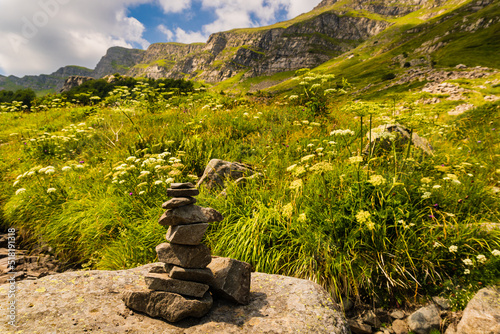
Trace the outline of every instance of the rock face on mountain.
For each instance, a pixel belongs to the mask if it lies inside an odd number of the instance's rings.
[[[385,16],[399,16],[406,15],[419,9],[423,7],[428,1],[424,0],[393,0],[371,1],[355,0],[350,3],[348,7],[358,10],[363,10]],[[330,6],[335,4],[339,2],[338,0],[324,0],[315,8],[321,8]],[[437,5],[442,1],[434,1],[432,5]]]
[[[120,47],[111,47],[93,70],[74,67],[65,67],[50,75],[28,76],[21,78],[0,76],[0,88],[17,86],[28,87],[35,90],[52,89],[61,90],[65,79],[70,75],[90,76],[96,78],[101,78],[114,73],[135,77],[186,79],[215,83],[238,75],[244,78],[267,76],[286,71],[292,71],[302,68],[313,68],[333,58],[352,50],[367,40],[375,44],[393,39],[397,35],[401,35],[408,40],[416,38],[433,25],[437,25],[452,19],[458,12],[446,14],[439,20],[429,21],[430,18],[448,10],[450,6],[460,8],[460,12],[476,12],[495,3],[491,0],[482,0],[470,2],[463,0],[436,0],[432,1],[418,0],[382,0],[376,1],[354,0],[341,1],[337,0],[323,0],[314,10],[289,21],[277,23],[267,27],[234,30],[212,34],[206,43],[183,44],[177,43],[159,43],[150,45],[147,50],[128,49]],[[402,66],[432,65],[432,54],[453,42],[447,31],[443,36],[426,35],[417,43],[418,47],[414,51],[415,57],[408,57],[406,50],[400,60]],[[469,33],[495,27],[498,22],[497,18],[478,17],[472,22],[456,22],[453,29]],[[422,10],[418,17],[424,23],[414,27],[410,24],[399,27],[390,34],[384,34],[380,40],[373,38],[390,26],[397,18],[417,11]],[[388,44],[390,48],[396,45]],[[387,52],[381,48],[380,52]]]
[[[284,333],[345,334],[350,333],[345,319],[330,300],[329,295],[320,287],[311,281],[276,275],[252,273],[249,305],[241,305],[215,298],[212,309],[207,315],[199,319],[188,318],[174,324],[131,311],[121,300],[122,292],[128,289],[147,289],[144,278],[157,263],[123,271],[91,271],[69,272],[42,278],[38,280],[17,282],[16,300],[17,322],[16,332],[31,333],[77,333],[90,332],[139,334],[144,333],[183,333],[188,334],[205,333]],[[8,305],[8,284],[0,285],[0,304]],[[6,317],[0,323],[0,333],[10,333],[13,329],[7,322]]]
[[[107,75],[117,73],[124,74],[141,59],[141,57],[144,52],[143,50],[135,49],[129,49],[121,47],[111,47],[107,52],[105,56],[103,56],[97,65],[92,74],[93,78],[101,78]]]
[[[95,79],[94,78],[85,76],[71,76],[66,79],[66,80],[60,92],[65,92],[70,90],[75,87],[79,86],[85,82],[91,80]]]
[[[391,24],[387,22],[369,19],[364,17],[341,16],[334,12],[325,12],[310,19],[285,27],[257,30],[247,30],[241,29],[212,34],[206,44],[196,44],[186,45],[171,43],[151,45],[144,54],[141,62],[127,73],[129,75],[156,78],[166,77],[175,78],[194,78],[208,82],[218,82],[234,76],[244,70],[246,77],[269,75],[284,71],[294,70],[306,67],[315,67],[335,56],[351,49],[367,38],[380,32]]]

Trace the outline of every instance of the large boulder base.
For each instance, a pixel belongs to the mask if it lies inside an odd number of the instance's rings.
[[[146,290],[144,278],[153,266],[159,266],[158,263],[121,271],[90,271],[68,272],[35,280],[18,282],[16,295],[17,317],[17,331],[25,333],[59,333],[70,334],[87,332],[140,334],[147,333],[178,334],[263,333],[348,334],[349,330],[344,317],[335,308],[326,292],[314,282],[284,276],[252,273],[250,303],[244,306],[235,304],[222,300],[214,300],[212,310],[202,318],[187,318],[174,324],[133,311],[126,307],[122,299],[123,292],[128,291]],[[7,305],[9,284],[0,285],[0,305]],[[5,318],[0,321],[0,333],[9,333],[14,331]]]

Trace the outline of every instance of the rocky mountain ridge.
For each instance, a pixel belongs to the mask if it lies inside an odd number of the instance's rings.
[[[369,41],[376,45],[379,36],[385,35],[391,26],[398,25],[397,20],[418,11],[419,19],[423,22],[451,8],[464,7],[475,4],[462,0],[436,0],[432,1],[416,0],[349,1],[323,0],[314,10],[291,20],[260,28],[238,29],[212,34],[206,43],[183,44],[179,43],[157,43],[150,45],[147,50],[129,49],[118,47],[111,47],[93,70],[72,66],[62,68],[50,75],[28,76],[21,78],[0,76],[0,89],[11,87],[27,87],[37,90],[53,89],[59,92],[68,76],[73,75],[100,78],[115,73],[135,77],[188,79],[210,83],[216,83],[232,78],[242,79],[264,76],[305,68],[313,68],[333,59],[343,56]],[[419,33],[418,28],[412,30],[410,25],[403,25],[398,32],[411,38]],[[429,39],[422,47],[434,47],[433,39]],[[478,0],[481,6],[489,5],[491,0]],[[436,51],[439,47],[427,50],[426,54]]]

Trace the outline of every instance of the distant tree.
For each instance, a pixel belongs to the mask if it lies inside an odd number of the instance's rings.
[[[30,109],[34,100],[35,100],[36,96],[35,92],[33,90],[28,88],[29,89],[23,89],[15,91],[8,91],[4,90],[0,91],[0,103],[12,103],[13,101],[17,101],[22,102],[22,104],[27,106],[29,110]]]

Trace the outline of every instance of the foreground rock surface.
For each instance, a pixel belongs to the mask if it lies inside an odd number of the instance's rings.
[[[250,304],[243,306],[220,300],[214,300],[213,308],[207,315],[199,319],[188,318],[174,324],[134,312],[127,308],[121,298],[123,290],[137,290],[146,289],[144,278],[152,267],[159,264],[151,264],[137,268],[120,271],[92,271],[70,272],[45,277],[39,280],[17,282],[17,330],[26,333],[81,333],[85,332],[142,334],[147,333],[179,334],[224,333],[332,333],[349,334],[347,323],[340,312],[336,311],[326,292],[315,283],[290,277],[257,273],[252,273]],[[0,287],[0,305],[6,305],[9,285],[5,284]],[[0,333],[11,333],[13,328],[3,318],[0,324]]]
[[[464,311],[462,319],[458,325],[456,333],[459,334],[481,334],[485,333],[490,334],[496,334],[500,333],[500,289],[493,287],[489,287],[480,290],[468,304]]]

